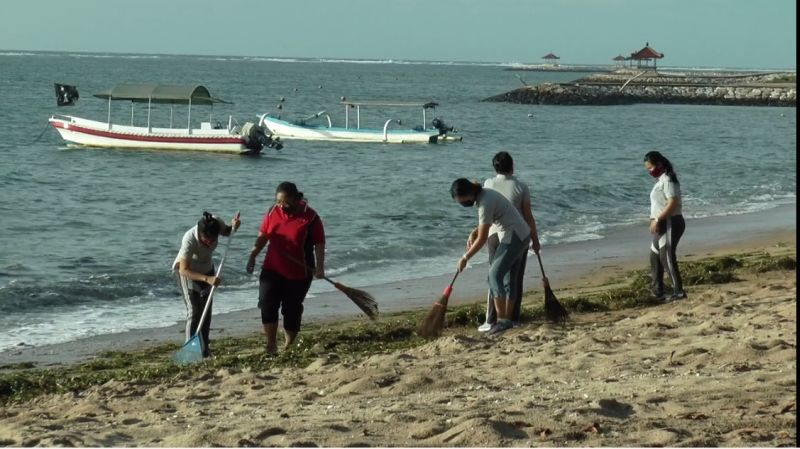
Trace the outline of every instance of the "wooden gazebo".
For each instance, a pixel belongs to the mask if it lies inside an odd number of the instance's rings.
[[[561,58],[551,52],[541,58],[543,59],[547,62],[554,65],[557,65],[557,61]]]
[[[627,59],[628,58],[626,58],[620,54],[612,59],[615,61],[615,66],[618,67],[624,67],[624,64]]]
[[[649,42],[647,42],[645,47],[640,50],[636,52],[631,54],[630,60],[634,61],[635,60],[637,64],[637,67],[641,67],[644,60],[644,66],[649,67],[649,63],[652,59],[653,63],[653,69],[657,68],[656,67],[656,60],[664,57],[663,53],[658,52],[649,46]]]

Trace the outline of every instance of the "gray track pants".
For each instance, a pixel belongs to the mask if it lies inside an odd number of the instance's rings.
[[[680,272],[678,266],[676,254],[676,249],[681,237],[685,230],[685,221],[681,214],[671,217],[666,221],[659,224],[658,231],[654,236],[650,249],[651,281],[651,291],[656,297],[664,295],[664,271],[666,270],[671,279],[673,287],[673,293],[677,295],[684,293]]]

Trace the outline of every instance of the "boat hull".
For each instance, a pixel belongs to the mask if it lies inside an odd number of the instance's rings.
[[[192,129],[191,133],[184,129],[162,128],[146,128],[112,124],[110,128],[107,123],[67,116],[54,116],[49,119],[49,123],[56,129],[65,141],[82,146],[102,148],[120,148],[220,152],[242,154],[253,153],[245,145],[245,141],[240,135],[232,133],[225,129]]]
[[[393,143],[437,143],[440,130],[430,129],[421,131],[415,130],[407,130],[389,129],[385,131],[377,129],[361,129],[334,127],[299,125],[294,124],[272,117],[264,116],[260,123],[274,135],[283,139],[333,141],[368,142]]]

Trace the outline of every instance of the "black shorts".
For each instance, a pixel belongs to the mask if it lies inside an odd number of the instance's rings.
[[[301,319],[303,311],[303,301],[310,287],[312,279],[294,280],[288,279],[274,271],[262,269],[259,281],[259,301],[258,306],[261,310],[262,324],[274,323],[278,321],[278,312],[280,308],[284,323],[284,328],[289,331],[296,332],[300,330]]]

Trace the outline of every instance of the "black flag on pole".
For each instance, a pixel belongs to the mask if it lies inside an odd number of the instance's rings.
[[[77,88],[74,86],[55,83],[55,92],[56,96],[57,106],[72,106],[79,98],[79,94]]]

